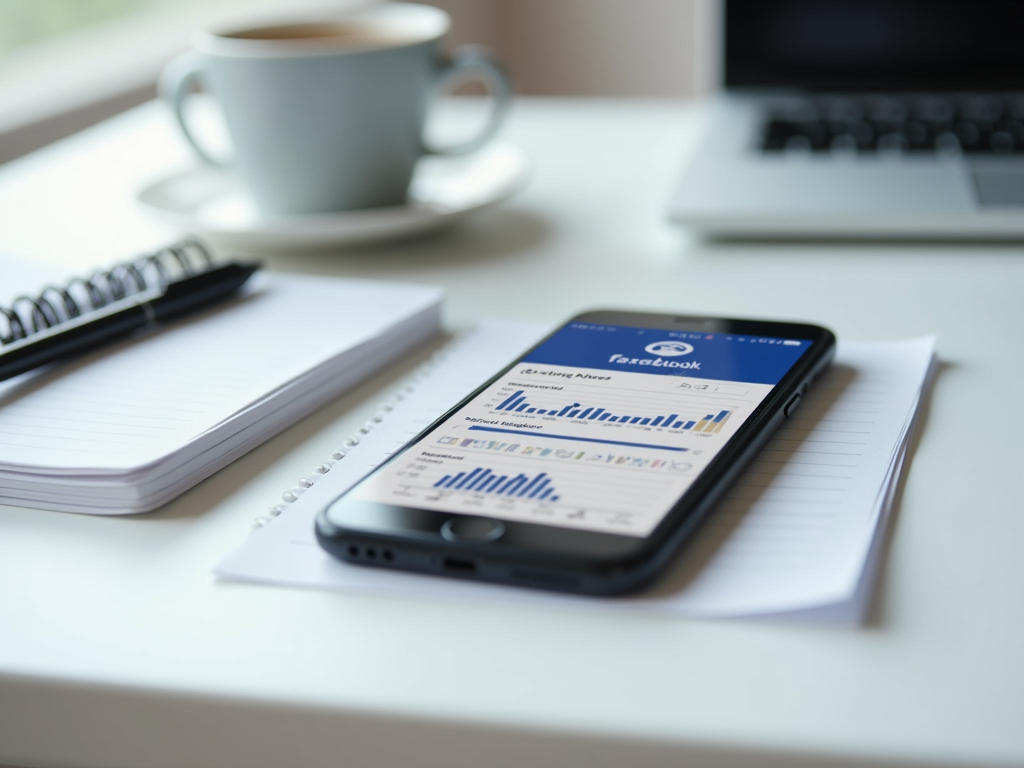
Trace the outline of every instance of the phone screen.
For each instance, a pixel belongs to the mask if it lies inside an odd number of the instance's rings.
[[[641,537],[649,534],[751,414],[812,344],[810,340],[574,323],[560,329],[479,394],[353,490],[355,498],[380,503]]]

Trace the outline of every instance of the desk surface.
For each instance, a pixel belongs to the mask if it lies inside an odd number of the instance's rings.
[[[662,210],[700,118],[692,107],[669,102],[522,100],[505,134],[528,150],[536,166],[530,186],[510,202],[450,231],[421,240],[336,253],[281,254],[268,259],[272,269],[437,283],[449,289],[448,325],[465,325],[485,313],[554,323],[580,308],[605,305],[814,320],[849,338],[894,338],[937,332],[942,363],[897,506],[870,624],[860,630],[559,612],[527,607],[432,603],[214,583],[209,569],[241,540],[252,520],[350,433],[402,371],[382,376],[272,440],[156,513],[114,520],[0,506],[0,763],[85,766],[282,765],[664,765],[800,765],[834,757],[838,763],[1024,765],[1024,520],[1018,494],[1024,358],[1018,351],[1024,316],[1024,246],[993,244],[706,244],[666,224]],[[191,162],[165,111],[151,104],[0,170],[0,249],[81,269],[165,240],[170,235],[133,209],[132,194],[144,181]]]

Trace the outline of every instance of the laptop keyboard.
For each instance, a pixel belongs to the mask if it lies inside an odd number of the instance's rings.
[[[763,126],[761,148],[766,152],[897,153],[965,153],[990,155],[1024,153],[1024,94],[1009,95],[949,96],[921,95],[869,96],[822,95],[785,101],[771,110]]]

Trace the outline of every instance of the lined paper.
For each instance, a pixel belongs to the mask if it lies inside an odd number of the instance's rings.
[[[441,289],[397,283],[258,273],[236,298],[84,355],[0,383],[0,502],[95,514],[117,514],[151,509],[165,502],[440,330]]]
[[[853,623],[863,617],[873,568],[873,546],[882,532],[913,418],[934,357],[934,339],[840,343],[836,363],[809,392],[802,404],[720,504],[694,541],[683,550],[673,568],[649,590],[635,597],[611,599],[581,598],[360,567],[337,562],[321,551],[312,536],[315,513],[539,336],[539,328],[515,324],[487,323],[447,352],[447,363],[426,374],[412,396],[403,401],[344,459],[268,526],[254,534],[215,570],[221,578],[296,586],[416,596],[420,598],[505,600],[557,606],[568,605],[606,610],[647,611],[697,617],[771,616]]]
[[[821,606],[844,606],[855,620],[866,606],[846,603],[855,597],[883,514],[888,493],[896,478],[897,463],[932,360],[934,341],[929,338],[904,342],[848,342],[840,345],[836,363],[811,391],[799,410],[780,430],[717,509],[686,556],[655,594],[666,595],[675,587],[674,609],[696,615],[778,614]]]
[[[0,384],[0,467],[84,475],[96,470],[129,469],[152,462],[333,357],[341,349],[353,348],[374,337],[384,322],[394,319],[395,308],[423,302],[422,288],[356,281],[344,285],[313,278],[262,275],[245,296],[191,316],[185,321],[107,347],[74,360]],[[340,307],[346,317],[359,317],[360,323],[337,322]]]

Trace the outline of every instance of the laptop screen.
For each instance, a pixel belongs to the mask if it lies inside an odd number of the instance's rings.
[[[1024,0],[725,0],[725,83],[727,87],[798,87],[816,90],[1022,90],[1024,86]]]

